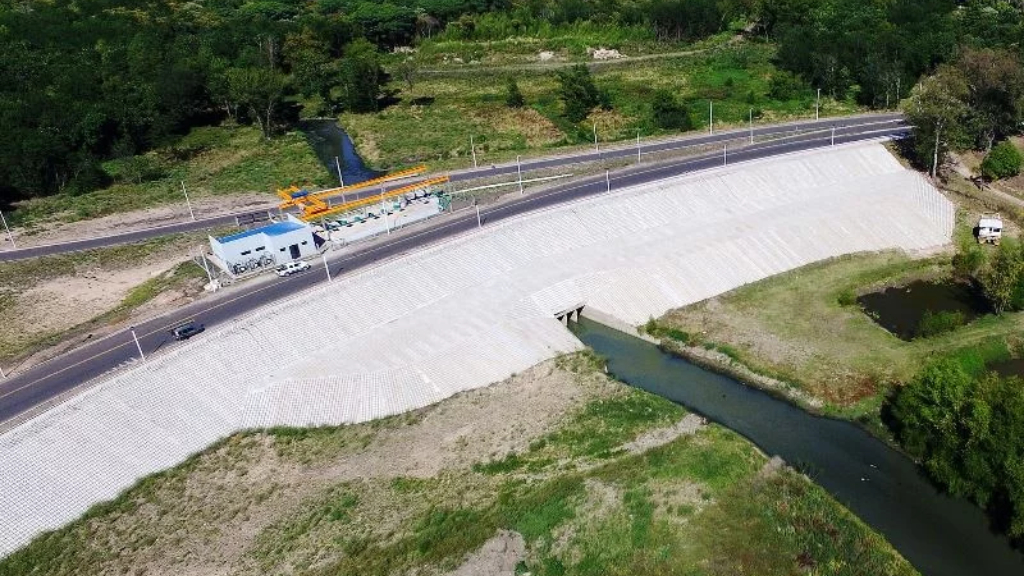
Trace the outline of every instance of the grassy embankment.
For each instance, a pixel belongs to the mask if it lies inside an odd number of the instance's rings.
[[[515,559],[517,574],[681,574],[782,576],[807,571],[834,574],[915,574],[914,570],[881,539],[813,483],[789,469],[766,466],[766,458],[739,436],[715,425],[696,427],[626,451],[627,443],[666,432],[687,415],[683,409],[664,400],[608,380],[593,357],[583,353],[542,365],[497,386],[464,394],[421,411],[361,425],[307,430],[284,429],[236,434],[172,470],[147,478],[112,502],[99,505],[71,525],[35,539],[29,546],[0,562],[0,575],[59,574],[229,572],[235,574],[440,574],[457,566],[503,528],[520,534],[526,551]]]
[[[7,363],[81,334],[126,320],[134,312],[160,295],[172,291],[199,292],[207,277],[205,271],[192,261],[181,261],[191,248],[205,237],[201,234],[179,234],[127,245],[45,257],[0,263],[0,312],[7,320],[0,329],[0,361]],[[105,301],[120,290],[124,296],[93,317],[82,317],[79,285],[65,286],[63,280],[94,278],[96,283],[90,289],[106,292],[95,299]],[[150,277],[135,270],[161,263],[166,262],[167,270],[154,270]],[[48,316],[50,321],[43,327],[34,320],[40,314]],[[138,283],[132,286],[123,285],[137,277]],[[122,273],[129,274],[126,278],[119,278]]]
[[[903,285],[918,279],[948,278],[952,271],[948,254],[916,260],[897,252],[848,256],[817,263],[745,286],[730,293],[665,314],[656,324],[676,331],[674,340],[723,351],[734,360],[760,373],[791,383],[804,392],[825,402],[825,412],[860,420],[880,432],[879,409],[889,389],[909,380],[933,355],[976,346],[995,358],[1008,355],[1007,339],[1013,340],[1024,325],[1024,315],[986,316],[946,334],[904,342],[875,323],[855,302],[856,297],[885,287]]]
[[[72,222],[168,204],[185,204],[179,182],[186,182],[191,200],[197,203],[211,197],[242,193],[267,193],[267,201],[274,201],[274,189],[293,183],[327,184],[333,182],[300,132],[289,132],[269,141],[262,139],[256,127],[236,126],[198,127],[176,141],[144,155],[107,162],[103,167],[116,182],[104,189],[80,195],[61,194],[19,202],[9,217],[12,226],[28,226],[28,232],[52,222]]]
[[[813,115],[814,93],[810,88],[785,101],[771,99],[769,81],[776,69],[771,62],[775,48],[768,44],[748,42],[706,44],[709,50],[688,55],[616,64],[604,64],[594,70],[595,85],[611,93],[612,111],[596,110],[578,126],[565,120],[557,93],[557,80],[552,72],[525,67],[518,71],[490,66],[453,67],[450,74],[421,75],[410,88],[396,75],[389,87],[399,93],[400,102],[375,114],[343,114],[340,123],[350,132],[363,158],[373,167],[384,169],[425,161],[434,169],[471,167],[470,136],[474,137],[479,162],[484,164],[514,159],[517,155],[592,144],[595,121],[600,142],[635,139],[638,129],[644,138],[670,133],[656,128],[651,119],[651,103],[657,89],[669,89],[688,105],[697,130],[706,129],[709,99],[715,100],[715,126],[746,123],[751,108],[760,113],[759,123]],[[518,110],[505,106],[506,81],[515,77],[527,103]],[[856,112],[853,104],[822,99],[823,115]],[[422,49],[429,53],[444,52],[444,47],[428,44]],[[450,53],[468,50],[464,43],[456,43]],[[487,44],[480,44],[478,50],[493,50]]]

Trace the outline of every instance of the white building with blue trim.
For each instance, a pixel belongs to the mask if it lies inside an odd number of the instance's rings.
[[[269,266],[274,266],[316,255],[318,250],[313,230],[310,226],[289,214],[287,220],[218,238],[209,237],[212,252],[224,265],[229,272],[236,272]]]

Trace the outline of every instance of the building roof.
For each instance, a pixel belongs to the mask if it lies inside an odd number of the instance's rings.
[[[308,226],[292,221],[284,221],[269,225],[244,231],[234,234],[218,238],[217,241],[221,243],[228,243],[259,234],[270,236],[276,236],[308,228]]]

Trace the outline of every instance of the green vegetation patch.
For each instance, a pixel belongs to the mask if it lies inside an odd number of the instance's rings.
[[[607,382],[593,353],[562,356],[558,367],[595,383],[551,429],[530,438],[530,449],[518,457],[527,463],[543,458],[561,458],[578,466],[545,466],[532,471],[491,469],[485,474],[452,468],[424,477],[359,473],[359,478],[336,478],[338,471],[379,459],[399,428],[419,427],[425,420],[396,418],[353,426],[304,430],[286,428],[237,434],[168,472],[154,475],[65,528],[38,538],[27,547],[0,562],[0,574],[104,574],[142,567],[182,571],[215,564],[239,574],[289,573],[304,576],[351,574],[382,576],[400,573],[442,573],[455,568],[503,529],[522,536],[527,548],[515,571],[542,576],[628,574],[792,574],[807,566],[838,567],[835,573],[914,574],[907,562],[819,488],[789,470],[764,469],[765,457],[741,436],[713,425],[639,454],[606,449],[672,423],[686,413],[679,407],[641,392]],[[493,400],[481,395],[468,403],[475,410]],[[582,440],[576,430],[603,438],[596,445]],[[425,410],[454,411],[454,399]],[[223,555],[240,546],[245,550],[226,565]],[[467,423],[456,417],[448,429],[433,432],[447,434]],[[235,544],[225,549],[219,543],[225,537]]]
[[[363,159],[380,170],[427,161],[434,169],[472,166],[471,135],[474,139],[478,163],[490,163],[514,159],[516,155],[568,146],[593,144],[595,121],[599,140],[605,142],[636,138],[638,131],[645,137],[675,133],[675,128],[707,128],[709,100],[714,100],[716,125],[745,124],[752,110],[757,120],[767,122],[813,114],[815,93],[809,85],[797,79],[796,86],[784,93],[772,92],[771,78],[779,73],[773,63],[775,48],[767,43],[728,43],[700,52],[633,62],[626,66],[596,67],[592,75],[597,90],[606,94],[611,108],[603,111],[595,99],[586,118],[576,123],[566,117],[555,70],[508,70],[479,67],[477,74],[422,75],[410,85],[396,76],[391,87],[402,95],[400,102],[375,114],[342,114],[341,123],[350,133]],[[822,111],[824,115],[848,113],[858,109],[855,104],[824,98]],[[514,79],[525,104],[521,107],[507,107],[509,79]],[[675,95],[676,101],[665,102],[665,93]]]
[[[720,350],[761,373],[795,384],[825,402],[829,411],[844,416],[869,419],[875,425],[882,398],[894,384],[909,381],[933,354],[953,351],[990,342],[998,343],[1021,329],[1021,315],[986,316],[962,327],[956,318],[932,317],[923,328],[931,336],[904,342],[881,327],[850,302],[858,295],[888,286],[904,285],[915,280],[948,277],[952,272],[948,257],[913,259],[895,252],[843,257],[811,265],[757,282],[716,298],[713,305],[703,302],[668,314],[656,323],[663,335],[673,328],[689,335],[700,334],[699,344]]]
[[[8,216],[11,226],[38,226],[54,222],[71,222],[169,204],[180,204],[183,215],[188,216],[180,183],[185,182],[191,200],[241,193],[267,193],[267,201],[274,201],[273,190],[292,184],[326,185],[334,181],[320,163],[303,135],[295,130],[272,140],[262,139],[258,128],[243,126],[216,127],[197,127],[173,143],[143,155],[109,161],[103,167],[114,176],[115,182],[106,188],[78,195],[64,193],[21,201]]]

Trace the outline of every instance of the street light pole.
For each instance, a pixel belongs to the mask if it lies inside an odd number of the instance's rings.
[[[142,360],[145,361],[146,359],[138,339],[133,325],[129,328]]]
[[[834,124],[831,128],[831,146],[835,146],[835,126]]]
[[[727,143],[723,145],[723,165],[727,165]]]
[[[385,205],[384,192],[384,188],[382,184],[381,189],[381,198],[382,216],[384,220],[385,225],[387,234],[390,235],[390,229],[387,217],[387,210]]]
[[[709,133],[713,135],[713,101],[709,99]]]
[[[598,136],[597,138],[596,124],[596,120],[593,124],[593,131],[594,137],[595,151],[599,153]]]
[[[475,148],[474,139],[472,135],[470,135],[472,157],[473,161],[473,165],[474,169],[478,168],[477,157],[475,152]]]
[[[345,186],[343,178],[342,171],[340,164],[340,160],[338,156],[335,157],[336,163],[336,168],[339,180],[339,183],[342,188]]]
[[[749,140],[750,144],[753,144],[754,140],[753,126],[752,117],[752,107],[749,112]]]
[[[519,190],[522,196],[524,194],[524,190],[522,181],[521,164],[520,156],[517,155],[517,173]]]
[[[641,164],[641,157],[640,136],[640,132],[638,129],[637,136],[637,164]]]
[[[1,211],[0,212],[0,219],[3,223],[8,236],[13,248],[17,248],[15,241],[8,225]]]
[[[183,181],[180,181],[181,185],[188,208],[192,221],[196,220],[193,210],[190,203],[186,188]]]
[[[209,281],[212,286],[213,283],[213,278],[208,266],[205,256],[204,252],[200,249],[200,254],[203,268],[207,275]]]
[[[817,90],[815,116],[816,120],[820,119],[819,118],[820,100],[820,94],[821,90],[819,87]]]
[[[474,206],[476,210],[476,214],[478,222],[478,228],[482,228],[482,223],[478,202],[475,198],[474,200]]]
[[[610,193],[610,179],[609,170],[606,170],[606,191]]]
[[[326,258],[326,253],[321,253],[327,277],[329,283],[333,281]]]

